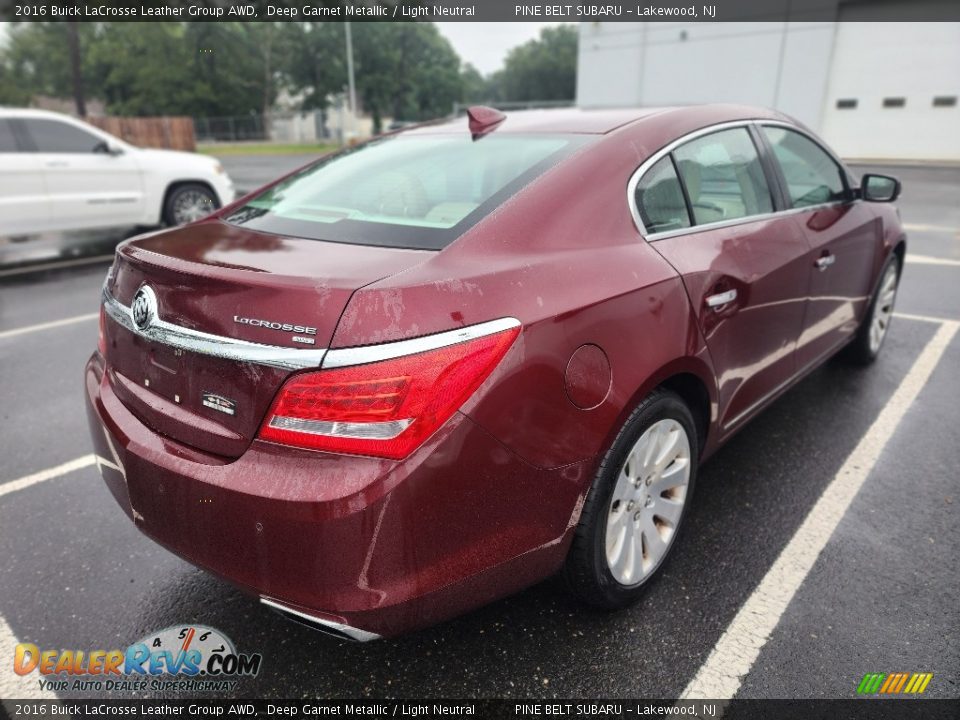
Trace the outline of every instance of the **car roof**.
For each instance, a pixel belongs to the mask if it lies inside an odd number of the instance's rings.
[[[596,109],[571,108],[503,111],[506,119],[494,129],[495,133],[542,133],[607,134],[632,123],[655,118],[662,121],[668,117],[673,120],[689,114],[710,118],[710,123],[751,119],[785,119],[783,115],[769,109],[739,105],[717,104],[705,105]],[[456,134],[468,132],[469,118],[465,115],[454,119],[420,125],[400,131],[403,135],[441,134]]]
[[[662,112],[668,108],[651,108],[590,109],[574,108],[542,109],[503,111],[506,119],[496,129],[498,133],[568,133],[603,134],[644,117]],[[468,119],[465,115],[452,119],[424,124],[403,130],[403,134],[430,134],[445,133],[458,134],[468,131]]]

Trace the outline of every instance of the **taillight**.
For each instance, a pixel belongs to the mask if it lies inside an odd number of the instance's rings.
[[[519,326],[448,345],[389,359],[295,375],[284,384],[274,401],[260,430],[259,437],[268,441],[315,450],[402,459],[422,444],[470,397],[496,367],[519,333]],[[388,349],[404,343],[394,343],[378,347]]]
[[[101,302],[99,316],[98,347],[99,353],[105,357],[106,349],[106,340],[105,331],[106,313],[104,305]]]

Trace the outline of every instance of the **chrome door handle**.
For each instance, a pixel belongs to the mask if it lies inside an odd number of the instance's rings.
[[[717,309],[735,300],[737,296],[737,289],[732,289],[727,291],[713,295],[707,296],[705,300],[707,305],[712,308]]]
[[[825,255],[820,257],[815,261],[815,265],[819,271],[824,271],[835,263],[836,259],[835,255],[829,254],[831,255]]]
[[[53,168],[65,167],[69,167],[69,163],[66,161],[50,161],[46,163],[46,167]]]

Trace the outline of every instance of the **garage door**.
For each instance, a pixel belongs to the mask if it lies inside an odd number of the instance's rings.
[[[960,161],[960,23],[890,22],[862,22],[859,7],[841,6],[828,87],[822,132],[839,154],[847,158],[891,158]],[[893,16],[909,17],[910,3],[903,2],[880,6]]]

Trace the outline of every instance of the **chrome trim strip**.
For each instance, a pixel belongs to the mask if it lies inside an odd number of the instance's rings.
[[[143,331],[135,326],[130,308],[117,301],[104,286],[102,296],[103,306],[108,315],[129,331],[148,340],[203,355],[291,370],[319,368],[327,349],[301,349],[267,345],[207,333],[169,323],[156,317]]]
[[[266,596],[260,596],[261,603],[285,615],[291,615],[304,620],[311,624],[321,626],[316,629],[321,630],[328,628],[333,634],[360,642],[365,642],[380,639],[380,635],[316,616],[290,608]]]
[[[765,125],[783,127],[798,132],[817,144],[847,173],[846,168],[840,160],[816,138],[798,126],[782,121],[762,119],[751,119],[719,123],[696,130],[672,141],[645,160],[632,174],[627,185],[627,201],[629,210],[635,226],[642,237],[648,242],[710,230],[768,220],[774,218],[841,205],[848,201],[835,201],[814,205],[786,209],[778,211],[720,221],[655,233],[648,233],[639,214],[634,198],[636,188],[644,174],[658,161],[681,145],[698,137],[733,128]]]
[[[518,327],[522,324],[515,318],[507,317],[457,329],[416,338],[374,345],[328,350],[322,364],[323,369],[344,367],[371,363],[420,353],[453,345]]]
[[[693,226],[663,233],[655,233],[648,235],[633,199],[639,182],[643,175],[657,162],[679,146],[698,137],[727,129],[742,127],[746,128],[753,124],[755,120],[739,120],[715,124],[693,131],[674,140],[658,150],[640,165],[633,173],[628,182],[626,191],[628,207],[638,232],[648,241],[652,238],[685,231],[693,230]],[[694,227],[702,228],[706,225]]]
[[[269,427],[314,435],[334,437],[370,440],[390,440],[396,438],[412,423],[414,419],[407,419],[377,422],[344,422],[313,420],[274,415],[270,420]]]

